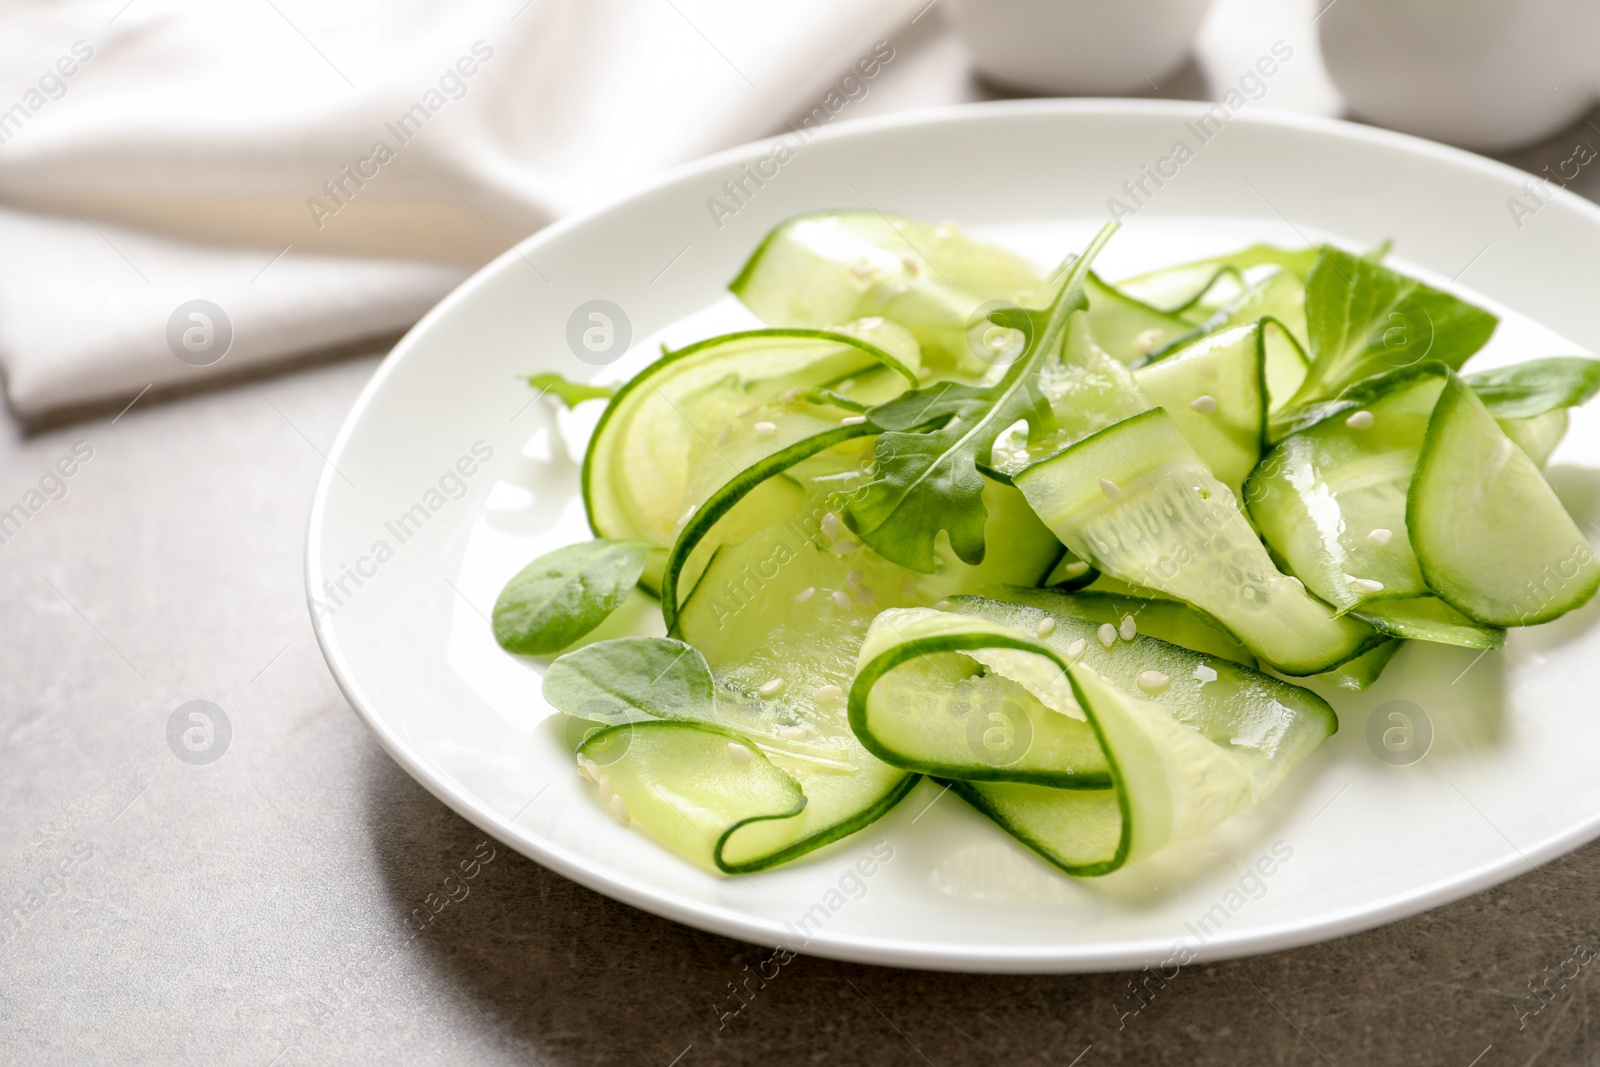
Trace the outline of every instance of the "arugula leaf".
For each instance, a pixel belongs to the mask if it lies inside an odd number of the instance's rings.
[[[545,674],[542,686],[543,698],[560,711],[573,716],[615,724],[653,718],[709,721],[714,713],[713,677],[704,656],[690,645],[674,639],[657,637],[627,637],[593,643],[555,660]]]
[[[1054,427],[1050,405],[1037,383],[1037,371],[1053,352],[1071,314],[1086,307],[1085,285],[1091,262],[1115,230],[1116,224],[1107,224],[1079,257],[1066,263],[1060,289],[1046,313],[1010,307],[989,314],[991,323],[1021,330],[1027,339],[1023,350],[998,381],[985,387],[944,381],[907,392],[870,410],[869,420],[884,429],[875,446],[876,477],[844,512],[847,525],[865,542],[889,560],[927,574],[936,567],[935,540],[940,530],[946,531],[957,557],[971,565],[982,562],[985,552],[984,529],[987,513],[981,499],[983,477],[976,464],[989,461],[995,438],[1019,420],[1027,420],[1033,432]]]
[[[552,654],[593,630],[624,601],[644,570],[648,557],[658,546],[644,542],[601,539],[563,547],[534,560],[508,582],[497,599],[492,615],[494,635],[499,644],[508,651],[528,655]]]
[[[1508,368],[1477,373],[1463,379],[1497,418],[1531,418],[1555,409],[1579,406],[1600,391],[1600,361],[1578,357],[1555,357],[1524,362]]]
[[[531,387],[553,396],[570,410],[578,404],[591,399],[609,399],[616,391],[615,387],[572,382],[558,373],[549,372],[524,376]]]
[[[1338,394],[1343,388],[1365,377],[1432,359],[1456,369],[1486,343],[1498,323],[1497,317],[1458,298],[1388,269],[1372,259],[1324,246],[1306,281],[1306,311],[1311,361],[1305,381],[1287,406],[1287,411]]]

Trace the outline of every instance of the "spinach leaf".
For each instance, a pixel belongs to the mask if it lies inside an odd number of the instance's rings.
[[[849,527],[865,542],[889,560],[926,574],[936,567],[935,538],[944,529],[958,558],[972,565],[981,562],[985,553],[984,529],[987,513],[981,499],[983,477],[976,465],[989,462],[995,438],[1019,420],[1027,420],[1033,432],[1054,427],[1050,404],[1038,386],[1037,371],[1055,349],[1070,314],[1086,307],[1085,285],[1091,262],[1117,227],[1108,223],[1092,241],[1084,254],[1064,265],[1060,290],[1045,313],[1010,307],[989,314],[991,323],[1021,330],[1027,339],[1021,352],[997,382],[984,387],[946,381],[909,391],[870,410],[869,421],[884,429],[875,446],[876,477],[844,512]]]
[[[1306,310],[1311,362],[1305,381],[1289,403],[1287,410],[1337,395],[1344,387],[1365,377],[1432,359],[1456,369],[1486,343],[1498,323],[1497,317],[1458,298],[1388,269],[1372,259],[1324,246],[1307,279]]]
[[[493,610],[492,625],[497,642],[508,651],[528,655],[552,654],[593,630],[625,599],[641,575],[650,554],[657,546],[644,542],[600,539],[563,547],[534,560],[508,582],[500,594]]]
[[[1465,376],[1465,381],[1497,418],[1530,418],[1555,409],[1580,406],[1600,390],[1600,360],[1577,357],[1555,357],[1524,362],[1511,367]]]
[[[609,399],[616,391],[615,387],[572,382],[559,374],[548,372],[524,376],[531,387],[553,396],[570,410],[578,404],[591,399]]]
[[[712,674],[703,655],[691,646],[675,639],[655,637],[627,637],[593,643],[555,660],[545,674],[541,692],[547,701],[560,711],[573,716],[615,724],[652,718],[710,720],[714,706]]]

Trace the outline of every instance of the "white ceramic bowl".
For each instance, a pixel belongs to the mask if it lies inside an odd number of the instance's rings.
[[[1594,103],[1600,35],[1600,4],[1594,0],[1334,0],[1318,23],[1326,68],[1355,116],[1399,130],[1476,149],[1505,149],[1537,141],[1577,121]]]
[[[771,225],[800,212],[851,205],[951,220],[1045,262],[1081,247],[1106,218],[1106,200],[1191,131],[1206,106],[1178,102],[1042,101],[960,108],[848,124],[819,133],[730,216],[711,217],[705,200],[773,150],[758,143],[687,166],[607,208],[553,224],[481,270],[427,315],[387,357],[340,430],[312,507],[307,559],[308,595],[327,601],[326,581],[344,592],[331,614],[317,610],[315,632],[341,689],[395,761],[466,819],[549,868],[627,903],[727,936],[862,962],[979,971],[1090,971],[1161,964],[1181,940],[1204,960],[1275,950],[1368,928],[1501,882],[1600,835],[1600,714],[1600,601],[1549,625],[1513,633],[1503,654],[1417,645],[1404,649],[1373,691],[1330,695],[1342,726],[1272,799],[1185,850],[1168,850],[1105,878],[1073,880],[1054,872],[957,799],[924,782],[880,823],[802,861],[760,875],[723,879],[693,868],[611,818],[577,776],[560,719],[539,696],[539,667],[500,652],[486,618],[504,581],[538,553],[588,537],[572,449],[583,447],[582,419],[535,401],[516,375],[542,370],[612,381],[652,359],[663,339],[675,347],[750,320],[724,287]],[[1332,236],[1356,250],[1393,237],[1400,267],[1487,303],[1506,317],[1478,366],[1600,347],[1600,208],[1561,191],[1517,228],[1504,208],[1524,179],[1516,170],[1436,144],[1353,124],[1255,112],[1235,115],[1124,226],[1095,264],[1111,278],[1261,240],[1290,244]],[[1413,767],[1389,766],[1368,745],[1368,729],[1391,699],[1413,700],[1432,719],[1432,749]],[[1557,486],[1593,487],[1600,460],[1600,411],[1582,411],[1550,467]],[[619,362],[600,368],[577,343],[594,300],[610,301],[631,323],[632,346]],[[864,888],[840,881],[876,847],[893,849]],[[1265,889],[1240,878],[1273,849],[1282,858]],[[1580,523],[1600,517],[1594,495],[1572,498]],[[821,906],[827,915],[803,944],[794,927]]]
[[[1210,0],[946,0],[947,15],[965,42],[980,73],[996,83],[1032,93],[1112,95],[1152,92],[1187,59],[1196,33],[1210,5]]]

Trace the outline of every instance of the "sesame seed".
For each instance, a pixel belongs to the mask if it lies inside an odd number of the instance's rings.
[[[1147,355],[1155,349],[1164,335],[1164,331],[1159,328],[1152,328],[1141,332],[1133,340],[1133,346],[1139,354]]]
[[[777,729],[777,733],[779,737],[790,740],[796,740],[806,736],[807,731],[804,727],[798,726],[784,726]]]
[[[1201,687],[1210,682],[1217,680],[1218,676],[1218,672],[1213,668],[1204,664],[1201,664],[1196,666],[1193,676],[1199,683]]]
[[[1381,592],[1384,588],[1383,583],[1379,581],[1365,578],[1354,578],[1351,584],[1359,591],[1371,593]]]
[[[676,527],[680,529],[687,525],[694,515],[698,508],[698,504],[690,506],[682,516],[677,520]]]
[[[609,775],[603,773],[598,776],[596,782],[599,792],[599,796],[602,802],[608,802],[614,794],[612,781]]]
[[[744,765],[749,763],[753,757],[752,750],[743,744],[736,742],[728,742],[727,748],[730,759],[737,765]]]
[[[852,602],[849,596],[845,593],[841,591],[835,591],[831,594],[831,598],[836,606],[842,610],[851,610],[852,606]]]
[[[816,590],[814,586],[808,586],[795,594],[793,600],[798,603],[802,603],[808,600],[815,594]]]
[[[594,779],[591,774],[588,761],[581,754],[577,756],[577,770],[580,777],[592,782]]]
[[[1045,617],[1040,620],[1035,627],[1035,631],[1038,636],[1043,637],[1048,635],[1056,629],[1056,623],[1054,619],[1049,617]]]
[[[776,677],[758,687],[757,692],[761,697],[769,699],[779,694],[783,689],[785,685],[785,679],[780,677]]]
[[[716,443],[719,446],[726,443],[731,438],[733,427],[731,423],[724,425],[717,436]]]
[[[840,533],[840,519],[838,514],[830,511],[824,514],[820,522],[820,528],[822,533],[831,540],[838,537]]]
[[[902,581],[901,592],[902,597],[906,599],[913,599],[917,596],[918,588],[915,578],[908,577]]]
[[[860,319],[857,324],[858,328],[865,330],[873,330],[882,327],[885,323],[885,319],[878,316],[873,316]]]
[[[1100,642],[1104,647],[1109,649],[1117,641],[1117,629],[1109,623],[1101,625],[1097,631],[1097,635]]]
[[[829,684],[818,687],[815,693],[816,699],[820,701],[830,701],[838,699],[843,695],[844,691],[840,686]]]
[[[944,220],[937,224],[934,229],[933,233],[936,238],[943,240],[947,240],[952,239],[958,236],[960,232],[958,225],[954,222],[949,220]]]
[[[1087,639],[1083,638],[1079,638],[1073,642],[1068,646],[1067,653],[1069,658],[1074,659],[1080,656],[1087,650],[1088,644]]]
[[[776,435],[778,431],[777,425],[770,421],[762,421],[755,422],[753,428],[757,433],[768,436]]]
[[[900,258],[903,269],[908,275],[917,276],[920,271],[920,266],[916,258],[910,253],[903,253]]]
[[[839,393],[847,393],[853,389],[856,385],[855,379],[851,378],[841,382],[835,387],[835,391]]]
[[[609,806],[611,811],[615,818],[623,825],[627,825],[632,821],[624,798],[620,795],[615,794],[610,797]]]
[[[1371,411],[1358,411],[1347,418],[1344,423],[1352,429],[1363,430],[1372,427],[1375,420]]]
[[[1137,635],[1137,627],[1135,619],[1130,615],[1125,615],[1121,621],[1119,628],[1120,636],[1125,640],[1131,640]]]
[[[944,611],[949,609],[951,605],[949,599],[941,599],[933,605],[934,610]]]
[[[1099,481],[1100,488],[1106,497],[1111,500],[1118,500],[1121,496],[1121,489],[1112,481],[1102,477]]]
[[[865,424],[868,420],[866,415],[854,415],[845,417],[840,420],[841,425],[848,426],[852,426]]]
[[[1024,289],[1016,292],[1014,296],[1014,301],[1020,305],[1028,305],[1034,300],[1036,295],[1034,291],[1030,289]]]
[[[1378,545],[1386,545],[1391,540],[1392,534],[1391,530],[1383,528],[1374,528],[1368,535],[1368,539],[1372,542]]]
[[[1075,561],[1066,565],[1063,569],[1064,576],[1070,579],[1074,579],[1079,577],[1086,573],[1089,569],[1089,565],[1085,562],[1081,561]]]
[[[846,581],[850,586],[854,587],[860,584],[864,577],[863,573],[859,570],[853,569],[846,574]]]
[[[1167,687],[1170,682],[1169,676],[1160,671],[1152,670],[1147,670],[1140,673],[1137,679],[1138,686],[1148,692],[1157,692]]]
[[[1217,400],[1209,394],[1205,394],[1197,397],[1190,402],[1189,406],[1194,410],[1203,414],[1208,414],[1214,412],[1217,407]]]
[[[846,555],[855,551],[860,547],[856,542],[846,539],[841,539],[833,543],[832,550],[836,555]]]
[[[873,266],[869,259],[862,257],[852,266],[852,273],[859,278],[866,278],[871,276],[875,271]]]
[[[1290,575],[1286,576],[1287,580],[1302,591],[1305,589],[1303,581],[1294,576]]]

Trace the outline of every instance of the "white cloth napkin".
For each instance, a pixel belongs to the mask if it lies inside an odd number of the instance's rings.
[[[926,0],[391,0],[193,0],[28,0],[0,13],[0,343],[8,402],[25,421],[79,406],[125,402],[150,385],[164,390],[401,331],[479,264],[565,212],[611,197],[667,166],[762,135],[822,101],[842,74],[925,8]]]

